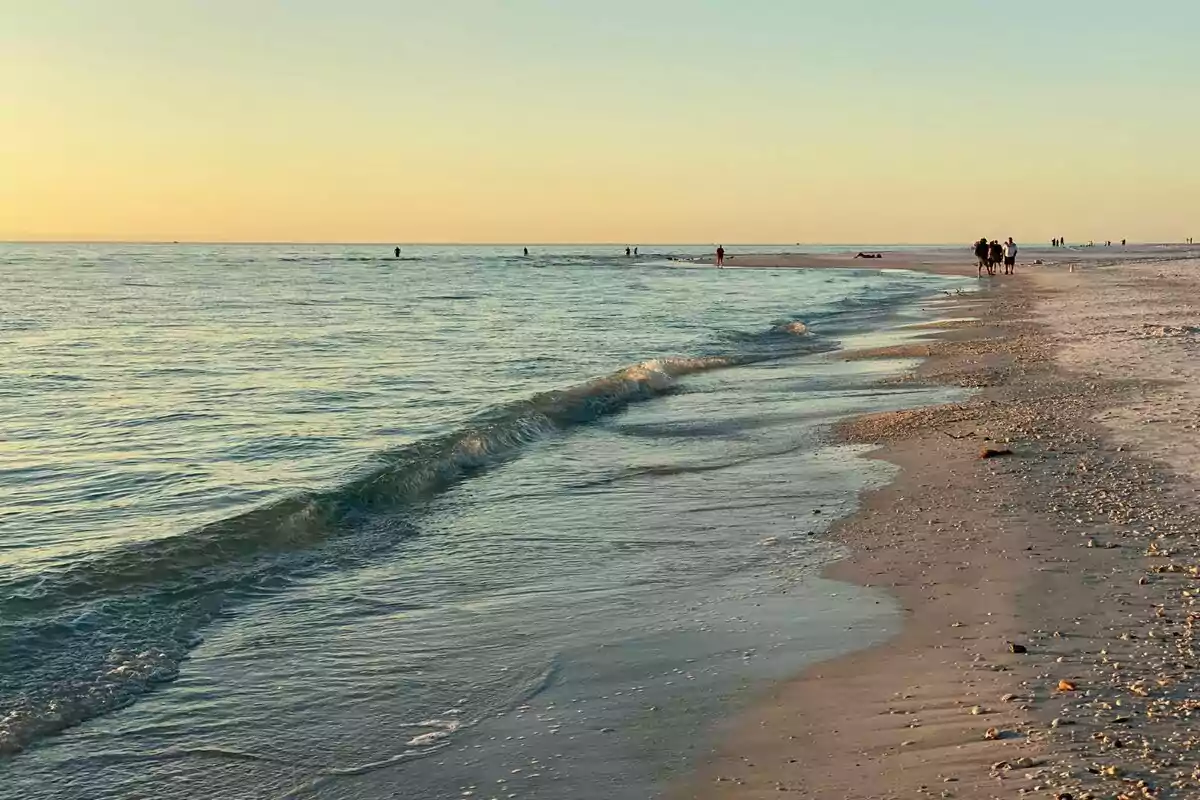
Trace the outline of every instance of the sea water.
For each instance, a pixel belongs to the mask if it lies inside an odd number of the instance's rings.
[[[610,247],[487,248],[362,246],[0,245],[0,763],[0,796],[30,798],[648,798],[711,746],[714,725],[777,680],[814,661],[881,638],[897,625],[887,598],[820,578],[820,568],[838,554],[820,533],[854,507],[858,491],[886,479],[889,468],[829,439],[829,423],[850,414],[937,401],[938,391],[882,387],[879,379],[909,364],[839,361],[839,349],[901,340],[938,313],[936,297],[966,285],[956,278],[877,270],[717,270],[682,260],[707,248],[649,247],[635,260]]]

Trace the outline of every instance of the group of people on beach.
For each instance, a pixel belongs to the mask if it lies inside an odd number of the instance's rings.
[[[1015,262],[1018,251],[1018,247],[1011,236],[1003,244],[994,239],[990,241],[985,237],[974,243],[974,253],[978,260],[978,275],[982,276],[985,269],[988,275],[997,275],[997,267],[1003,266],[1005,276],[1015,274]]]
[[[1063,238],[1052,238],[1051,243],[1051,247],[1067,247]],[[1113,242],[1110,240],[1106,240],[1104,244],[1105,247],[1109,247],[1113,246]],[[1124,248],[1127,244],[1127,239],[1121,239],[1119,244]],[[1090,241],[1082,247],[1094,247],[1095,245],[1094,241]]]
[[[725,253],[723,246],[718,245],[715,252],[716,258],[716,265],[719,269],[724,267]],[[625,249],[625,256],[629,258],[639,258],[639,247],[627,247]],[[528,247],[523,247],[522,252],[523,256],[528,257],[530,254]],[[400,253],[400,248],[395,248],[395,254],[398,259]],[[669,260],[679,260],[674,257],[669,257]],[[880,256],[862,256],[865,257],[882,257]]]

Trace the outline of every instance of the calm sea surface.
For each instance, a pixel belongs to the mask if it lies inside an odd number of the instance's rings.
[[[28,798],[648,798],[708,747],[713,725],[770,683],[812,661],[882,637],[897,621],[886,599],[817,576],[835,552],[819,533],[889,470],[827,440],[828,423],[847,414],[939,400],[930,390],[880,389],[877,379],[906,365],[839,362],[837,349],[902,340],[939,311],[936,297],[967,282],[900,271],[716,270],[670,259],[708,248],[646,247],[637,261],[605,247],[538,248],[526,259],[514,248],[406,247],[398,260],[387,247],[0,245],[0,796]]]

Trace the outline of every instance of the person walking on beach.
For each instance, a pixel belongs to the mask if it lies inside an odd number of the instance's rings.
[[[989,275],[995,275],[997,267],[1002,263],[1003,257],[1003,247],[998,240],[992,240],[989,246],[988,263],[988,269]]]
[[[1015,262],[1018,251],[1018,248],[1011,235],[1004,245],[1003,256],[1004,254],[1004,274],[1008,275],[1015,274]]]
[[[974,244],[974,253],[978,261],[978,276],[982,277],[983,270],[987,265],[989,248],[986,238],[982,238]]]
[[[717,268],[723,268],[724,264],[725,251],[722,245],[718,245],[716,252],[716,264]]]

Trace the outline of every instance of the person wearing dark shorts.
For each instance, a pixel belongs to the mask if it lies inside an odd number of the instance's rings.
[[[1004,274],[1008,275],[1015,274],[1015,263],[1018,251],[1018,247],[1011,236],[1004,245]]]
[[[1003,257],[1003,246],[997,240],[993,240],[989,245],[988,258],[988,275],[996,275],[996,268],[1002,263]]]

